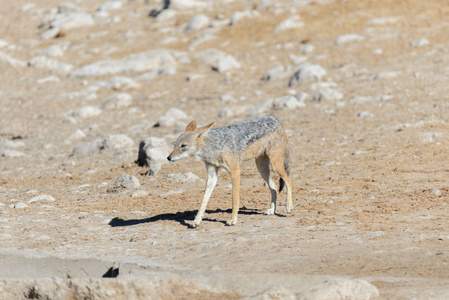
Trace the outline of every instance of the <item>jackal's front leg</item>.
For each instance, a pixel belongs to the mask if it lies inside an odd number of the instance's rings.
[[[240,168],[238,167],[233,168],[235,169],[231,169],[232,191],[232,212],[231,219],[225,224],[228,226],[236,225],[237,223],[238,213],[239,209],[240,187]]]
[[[217,177],[218,169],[214,166],[206,163],[206,168],[208,175],[204,197],[200,207],[194,220],[189,226],[190,228],[194,228],[198,226],[201,222],[209,200],[213,190],[217,182]]]

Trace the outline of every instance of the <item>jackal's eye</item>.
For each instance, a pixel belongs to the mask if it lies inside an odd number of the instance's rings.
[[[186,148],[188,146],[185,144],[181,144],[180,148],[181,147],[182,148]]]

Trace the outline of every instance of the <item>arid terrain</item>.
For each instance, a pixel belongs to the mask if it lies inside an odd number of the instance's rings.
[[[208,1],[186,0],[158,1],[30,1],[18,0],[0,3],[0,296],[4,299],[242,299],[449,299],[449,169],[448,165],[449,75],[449,7],[447,1],[353,0]],[[191,120],[220,127],[248,120],[262,114],[273,114],[282,122],[289,139],[294,206],[293,214],[285,213],[285,191],[281,193],[277,213],[269,217],[262,213],[269,207],[270,193],[252,160],[242,166],[240,213],[237,226],[224,226],[230,214],[232,190],[228,173],[222,171],[200,228],[189,229],[203,196],[206,177],[204,163],[191,158],[172,163],[159,158],[160,168],[150,174],[136,163],[140,142],[148,137],[162,138],[161,157],[168,155],[173,142]],[[124,174],[136,178],[121,186],[115,181]],[[341,281],[352,287],[343,292]]]

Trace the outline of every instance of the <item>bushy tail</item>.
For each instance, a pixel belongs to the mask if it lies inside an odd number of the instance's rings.
[[[284,167],[287,173],[287,175],[290,175],[290,161],[289,152],[287,148],[284,154]],[[279,185],[280,183],[279,192],[281,192],[282,191],[285,185],[285,183],[283,179],[281,177],[280,180]]]

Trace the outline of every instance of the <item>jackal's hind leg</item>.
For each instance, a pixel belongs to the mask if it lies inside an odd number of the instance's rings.
[[[266,182],[267,183],[271,193],[271,199],[270,208],[265,211],[264,214],[268,215],[272,215],[275,213],[276,209],[277,193],[277,189],[276,185],[272,179],[270,175],[270,162],[269,158],[265,155],[260,157],[256,158],[256,164],[259,171],[262,177]]]
[[[198,227],[202,220],[205,211],[209,200],[213,190],[217,182],[217,176],[218,170],[215,166],[208,164],[206,164],[206,168],[208,175],[205,192],[203,200],[200,207],[194,220],[189,226],[190,228],[194,228]]]
[[[270,155],[270,161],[274,169],[284,181],[286,185],[287,189],[286,206],[286,210],[288,213],[292,212],[293,207],[292,198],[292,182],[285,169],[284,164],[284,154],[279,152],[277,153],[272,154],[274,155]]]

